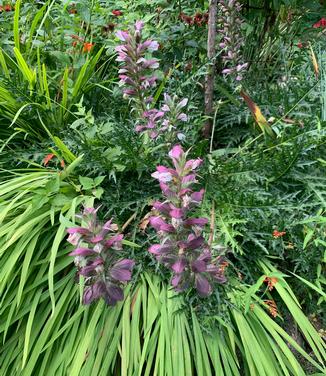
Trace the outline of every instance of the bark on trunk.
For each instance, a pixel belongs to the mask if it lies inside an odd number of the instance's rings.
[[[207,54],[209,65],[208,71],[205,82],[205,115],[210,117],[205,123],[203,129],[203,136],[208,139],[210,136],[212,128],[213,103],[214,82],[215,60],[214,62],[215,54],[216,28],[217,6],[218,0],[211,0],[209,8],[208,34],[207,47]]]

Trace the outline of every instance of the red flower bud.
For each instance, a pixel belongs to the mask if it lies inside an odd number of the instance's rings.
[[[326,26],[326,18],[322,17],[324,18],[322,18],[317,22],[314,24],[313,23],[313,28],[320,28],[320,27],[324,29]]]
[[[51,160],[55,157],[55,154],[51,153],[49,154],[47,154],[43,160],[43,165],[46,166],[49,162]]]
[[[287,233],[284,231],[279,232],[278,230],[274,230],[273,233],[273,237],[276,238],[282,237]]]
[[[119,10],[113,10],[112,13],[113,15],[119,17],[117,16],[122,16],[123,14],[123,12]]]

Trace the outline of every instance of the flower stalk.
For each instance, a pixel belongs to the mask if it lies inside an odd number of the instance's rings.
[[[165,200],[163,202],[157,201],[153,203],[153,212],[157,214],[150,217],[150,224],[156,231],[161,243],[150,245],[149,252],[155,255],[156,259],[172,271],[172,278],[171,282],[176,291],[183,291],[194,286],[200,296],[208,296],[212,291],[213,282],[223,283],[227,280],[224,275],[224,258],[218,255],[213,262],[210,248],[203,236],[203,230],[208,221],[205,217],[191,217],[192,210],[200,205],[204,194],[204,189],[193,191],[192,186],[197,182],[197,169],[202,163],[202,159],[194,159],[186,160],[187,155],[180,145],[175,145],[168,154],[175,168],[158,166],[152,177],[158,180]]]
[[[220,27],[219,32],[222,36],[222,38],[219,46],[223,51],[222,57],[224,64],[224,68],[221,73],[225,75],[233,78],[237,81],[241,81],[247,68],[248,64],[243,62],[243,57],[241,51],[244,45],[244,39],[242,35],[242,29],[243,21],[241,18],[240,12],[242,7],[238,1],[234,0],[220,0],[219,5],[220,15],[218,21]]]
[[[133,267],[135,263],[134,260],[121,258],[122,244],[123,235],[116,232],[119,227],[110,220],[101,225],[97,219],[97,209],[93,208],[85,208],[84,212],[79,217],[85,226],[74,227],[66,229],[69,235],[67,241],[76,247],[69,255],[74,257],[75,264],[77,268],[79,276],[83,276],[85,281],[85,285],[83,297],[83,304],[89,304],[101,298],[103,298],[108,305],[114,305],[119,301],[124,300],[123,287],[126,282],[130,281]]]
[[[155,139],[163,133],[169,133],[171,139],[177,137],[182,138],[183,136],[177,129],[177,122],[187,122],[187,116],[180,110],[188,104],[186,97],[179,102],[177,97],[164,94],[164,103],[161,109],[154,108],[151,91],[156,84],[157,78],[153,71],[159,67],[159,63],[157,59],[153,58],[152,53],[158,49],[159,45],[157,41],[142,39],[143,22],[137,21],[132,31],[119,31],[115,34],[124,43],[116,47],[118,55],[116,60],[121,63],[121,67],[119,71],[120,85],[124,88],[123,91],[124,98],[131,99],[135,106],[135,110],[137,117],[137,122],[135,128],[136,132],[147,133],[151,139]]]

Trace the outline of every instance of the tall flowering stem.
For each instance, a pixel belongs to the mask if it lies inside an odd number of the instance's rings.
[[[151,91],[156,84],[157,78],[153,72],[159,67],[159,63],[157,59],[153,58],[152,53],[158,49],[159,45],[157,41],[149,40],[143,40],[142,36],[143,22],[137,21],[132,31],[119,31],[115,34],[123,43],[115,48],[118,54],[117,61],[121,63],[119,71],[120,84],[123,88],[124,97],[132,100],[135,105],[135,109],[137,114],[137,123],[134,129],[138,132],[147,132],[152,139],[156,139],[161,134],[167,132],[173,135],[178,134],[177,127],[177,123],[187,121],[187,117],[181,110],[187,103],[187,99],[178,100],[175,96],[172,99],[169,95],[165,94],[163,107],[159,109],[153,107],[153,100],[151,95]]]
[[[204,137],[208,139],[210,136],[213,124],[212,118],[213,112],[214,87],[215,67],[215,59],[216,51],[215,53],[216,33],[216,26],[217,4],[217,0],[210,0],[209,7],[208,29],[207,44],[207,56],[209,65],[205,79],[205,114],[207,117],[203,130]]]
[[[114,305],[119,301],[124,300],[123,287],[131,278],[132,270],[134,264],[133,260],[121,258],[123,234],[116,233],[118,227],[110,220],[101,225],[97,218],[97,209],[91,208],[85,208],[84,212],[79,216],[82,222],[86,226],[72,227],[67,230],[69,236],[67,240],[76,247],[69,255],[74,257],[75,263],[77,267],[79,276],[83,276],[85,280],[85,285],[83,297],[83,304],[89,304],[101,298],[103,298],[108,305]]]
[[[165,198],[164,202],[158,201],[154,202],[153,207],[154,215],[150,217],[150,224],[156,231],[161,243],[150,245],[149,252],[155,255],[156,259],[172,271],[172,284],[176,291],[182,291],[194,286],[200,296],[208,296],[212,291],[212,282],[224,283],[226,279],[224,275],[224,259],[220,256],[213,260],[211,252],[203,236],[203,230],[208,221],[204,218],[196,218],[191,216],[192,210],[200,205],[204,194],[204,189],[193,191],[192,187],[197,181],[196,169],[202,164],[202,159],[194,159],[186,160],[187,155],[180,145],[175,145],[169,153],[169,157],[172,161],[174,168],[158,166],[152,176],[159,181],[162,192]]]
[[[243,21],[240,14],[241,8],[241,4],[235,0],[220,0],[219,4],[220,14],[218,21],[220,28],[219,32],[221,33],[222,37],[220,45],[224,52],[222,56],[224,63],[224,68],[221,72],[226,76],[234,77],[237,81],[241,81],[247,68],[248,64],[243,62],[243,57],[241,51],[244,45],[244,39],[242,36],[242,29]]]
[[[136,21],[133,31],[117,31],[116,36],[124,43],[116,47],[116,51],[118,55],[116,60],[122,64],[119,70],[120,85],[124,87],[123,92],[125,98],[131,98],[136,103],[140,117],[143,117],[143,113],[147,110],[147,104],[151,102],[152,99],[149,93],[149,89],[155,86],[157,78],[152,72],[159,67],[158,60],[150,56],[150,58],[145,58],[160,47],[156,41],[150,40],[142,41],[142,30],[144,25],[142,21]],[[156,116],[159,117],[160,113]]]

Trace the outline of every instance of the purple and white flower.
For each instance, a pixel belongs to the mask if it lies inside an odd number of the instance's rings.
[[[161,244],[154,244],[149,247],[149,252],[154,255],[159,262],[171,270],[172,274],[171,284],[176,291],[183,291],[190,287],[194,286],[200,296],[208,296],[213,290],[213,281],[220,283],[225,283],[224,270],[221,265],[223,259],[217,258],[213,263],[211,253],[202,233],[205,226],[208,222],[207,218],[191,216],[191,210],[201,204],[205,190],[193,191],[192,187],[196,180],[196,171],[202,162],[201,159],[186,160],[186,154],[180,145],[176,145],[169,151],[169,156],[173,163],[174,169],[163,166],[157,166],[157,170],[151,176],[159,181],[165,201],[163,202],[157,201],[153,202],[153,211],[158,214],[150,217],[149,223],[157,232],[157,236],[161,240]],[[166,107],[161,109],[168,111],[171,105],[170,97],[166,96]],[[186,105],[186,101],[182,101],[181,106]]]
[[[82,214],[77,216],[85,226],[74,227],[66,229],[69,234],[68,241],[76,247],[69,255],[75,257],[75,263],[78,269],[78,275],[83,276],[85,285],[83,299],[83,304],[89,304],[101,298],[103,298],[107,304],[114,305],[119,301],[123,300],[123,285],[131,279],[132,270],[134,266],[135,261],[121,257],[123,235],[115,233],[118,228],[110,219],[102,225],[97,219],[97,209],[93,208],[86,208]]]
[[[220,16],[218,21],[220,28],[219,32],[222,37],[221,41],[219,45],[222,50],[222,58],[224,62],[224,68],[222,71],[223,75],[231,77],[237,81],[241,81],[246,70],[247,70],[248,64],[243,62],[242,49],[244,45],[244,39],[242,36],[243,32],[242,28],[243,22],[240,16],[241,5],[238,1],[232,0],[220,0],[219,5]]]

